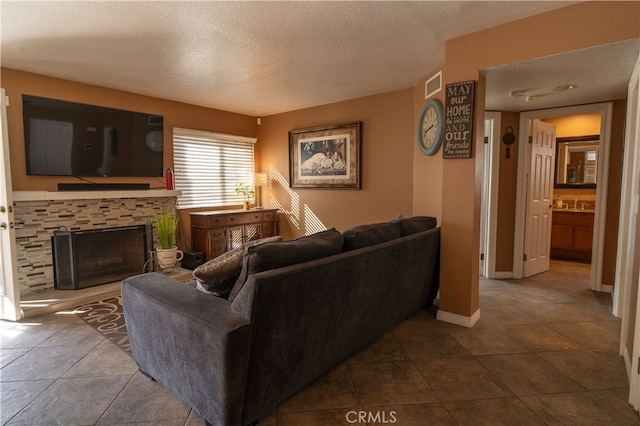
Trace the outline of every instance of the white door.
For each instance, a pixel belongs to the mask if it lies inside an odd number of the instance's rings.
[[[532,130],[531,153],[527,185],[525,236],[523,263],[523,276],[528,277],[549,270],[551,227],[552,223],[553,181],[555,150],[555,126],[538,120],[534,120]]]
[[[485,135],[485,141],[483,154],[484,160],[481,216],[480,253],[480,276],[488,278],[496,278],[496,262],[495,257],[496,249],[497,219],[498,189],[499,178],[498,167],[500,159],[500,124],[501,114],[497,112],[486,112],[484,129]]]
[[[617,252],[614,307],[614,313],[622,318],[620,344],[620,353],[624,358],[630,383],[629,402],[636,411],[640,409],[640,328],[640,217],[639,213],[640,185],[640,57],[639,57],[629,83],[625,137],[625,146],[621,198],[618,245]]]
[[[484,134],[485,142],[483,156],[484,156],[483,179],[481,202],[481,213],[480,236],[480,249],[479,270],[480,276],[487,277],[486,264],[487,245],[488,221],[487,215],[488,209],[487,205],[488,201],[490,178],[490,156],[488,151],[486,142],[490,132],[492,122],[485,117],[484,124]]]
[[[640,306],[640,267],[636,257],[636,263],[633,268],[635,272],[631,286],[630,293],[633,297],[629,300],[629,314],[621,321],[627,323],[626,327],[628,331],[626,336],[625,345],[623,356],[630,353],[630,367],[628,371],[630,386],[630,392],[628,401],[636,411],[640,411],[640,312],[637,307]],[[636,235],[635,233],[636,246],[635,253],[640,253],[640,224],[638,220],[638,215],[636,212]],[[633,329],[633,335],[629,333]],[[640,185],[640,178],[637,184]]]
[[[0,318],[14,321],[23,317],[20,306],[19,288],[17,282],[16,249],[15,244],[15,234],[13,226],[13,207],[11,174],[8,141],[8,135],[6,115],[7,100],[4,89],[0,89],[1,106],[0,111],[0,135],[2,147],[0,151],[0,268],[0,295],[2,299],[0,305]]]

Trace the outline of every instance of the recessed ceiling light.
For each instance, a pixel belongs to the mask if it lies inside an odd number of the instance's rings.
[[[566,91],[574,89],[578,87],[577,85],[573,84],[568,84],[564,85],[557,86],[552,90],[557,91]]]

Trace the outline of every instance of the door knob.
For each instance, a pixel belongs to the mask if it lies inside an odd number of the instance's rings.
[[[5,213],[6,211],[6,210],[5,206],[0,206],[0,213]]]
[[[1,223],[0,224],[0,228],[5,229],[7,229],[7,224],[3,222]]]

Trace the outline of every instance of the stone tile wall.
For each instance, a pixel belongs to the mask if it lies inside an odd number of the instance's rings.
[[[54,288],[51,238],[55,230],[81,230],[145,224],[155,213],[165,209],[175,210],[175,196],[152,198],[127,198],[75,200],[29,201],[14,201],[15,232],[17,247],[18,279],[21,297],[40,291]],[[154,237],[154,246],[158,239]]]

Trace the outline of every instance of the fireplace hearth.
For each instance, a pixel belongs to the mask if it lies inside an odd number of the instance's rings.
[[[136,274],[143,273],[153,242],[152,228],[150,224],[144,225],[128,226],[75,231],[55,231],[52,238],[52,247],[55,289],[63,290],[80,289],[113,282]]]

